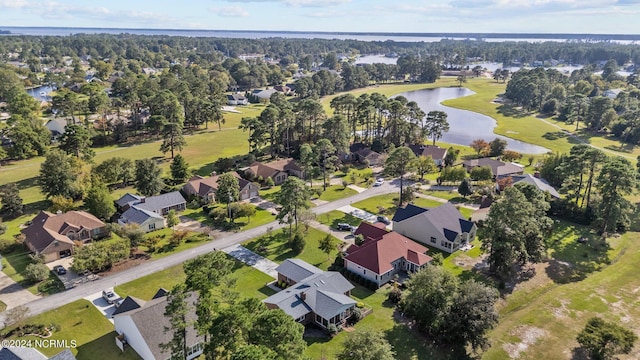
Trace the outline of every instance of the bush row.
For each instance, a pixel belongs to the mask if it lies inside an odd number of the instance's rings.
[[[341,271],[342,275],[346,278],[353,282],[363,286],[375,292],[378,288],[378,284],[375,282],[365,278],[344,268]]]

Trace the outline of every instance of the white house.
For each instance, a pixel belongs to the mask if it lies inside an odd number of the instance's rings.
[[[460,212],[451,203],[446,203],[432,209],[423,208],[410,204],[403,208],[398,208],[393,218],[393,230],[405,236],[422,243],[439,249],[449,253],[452,253],[472,241],[476,237],[477,226],[472,222],[464,218]]]
[[[248,104],[248,100],[245,96],[238,94],[229,94],[231,95],[227,95],[227,104],[230,105],[246,105]]]
[[[158,214],[154,212],[142,209],[135,206],[132,206],[123,213],[118,220],[118,223],[123,226],[127,224],[137,224],[143,231],[148,232],[166,227],[164,218]]]
[[[170,331],[164,331],[165,327],[171,328],[170,320],[164,315],[167,304],[167,293],[164,289],[160,289],[149,302],[128,296],[113,314],[115,330],[118,335],[115,341],[122,350],[125,343],[132,347],[143,360],[164,360],[172,358],[170,351],[162,349],[160,345],[168,343],[173,336]],[[203,352],[203,337],[198,335],[196,330],[192,326],[187,328],[186,340],[188,349],[186,359],[190,360],[199,357]],[[190,306],[187,316],[190,322],[197,318],[194,307]],[[190,304],[194,303],[196,295],[192,293],[186,303]]]

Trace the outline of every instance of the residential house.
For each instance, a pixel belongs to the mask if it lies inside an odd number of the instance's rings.
[[[493,203],[493,199],[485,195],[482,198],[479,209],[473,212],[470,220],[475,223],[486,220],[490,211],[490,207]]]
[[[410,204],[403,208],[398,208],[392,220],[394,231],[421,243],[437,248],[448,253],[452,253],[475,239],[477,227],[474,223],[464,218],[455,206],[449,203],[445,203],[435,208],[427,209]]]
[[[186,209],[186,201],[182,195],[177,191],[172,192],[149,197],[144,197],[128,193],[122,196],[116,203],[121,211],[125,211],[132,206],[165,216],[169,213],[170,210],[181,211]]]
[[[52,134],[52,138],[56,138],[64,134],[66,126],[70,124],[74,124],[72,118],[57,118],[47,121],[45,126]],[[81,124],[81,121],[76,119],[75,124]]]
[[[255,162],[248,167],[240,170],[244,171],[245,175],[252,178],[261,178],[263,179],[272,178],[276,185],[282,184],[288,176],[295,176],[303,179],[303,171],[291,157],[286,159],[282,159],[266,163],[259,162]]]
[[[611,99],[615,99],[623,90],[623,89],[618,88],[616,89],[611,89],[605,90],[602,94],[602,96],[607,97]]]
[[[360,245],[351,245],[346,250],[347,254],[344,258],[344,268],[374,282],[380,287],[392,279],[400,272],[414,272],[423,268],[433,259],[426,254],[427,248],[407,238],[396,232],[386,230],[383,223],[371,224],[363,221],[354,233],[356,236],[362,235],[365,241]]]
[[[552,198],[559,199],[560,195],[555,188],[554,188],[545,180],[541,178],[539,173],[535,173],[534,175],[528,174],[520,175],[516,176],[512,176],[512,184],[514,185],[518,183],[523,183],[530,184],[545,193],[549,193]]]
[[[326,272],[299,259],[286,259],[277,269],[279,279],[285,279],[291,286],[269,297],[263,301],[269,309],[280,309],[302,324],[315,324],[326,329],[331,323],[337,326],[343,325],[349,317],[357,302],[349,297],[350,291],[355,287],[338,272]]]
[[[513,163],[507,163],[497,160],[490,158],[479,158],[481,159],[476,159],[464,161],[462,164],[469,173],[473,168],[487,166],[491,167],[493,175],[495,179],[516,175],[522,175],[524,172],[524,166]]]
[[[290,95],[292,91],[292,90],[289,86],[285,85],[277,85],[273,87],[273,89],[284,94],[285,95]]]
[[[83,242],[108,236],[109,234],[106,224],[91,214],[83,211],[71,211],[64,213],[60,212],[53,214],[42,210],[32,221],[31,225],[20,231],[26,237],[24,242],[30,250],[37,255],[43,256],[45,262],[51,262],[72,255],[73,251],[73,241],[83,241]]]
[[[248,104],[248,100],[245,96],[238,94],[229,94],[231,95],[227,95],[227,104],[230,105],[246,105]]]
[[[143,360],[162,360],[171,358],[171,352],[167,349],[162,349],[161,344],[169,343],[173,335],[171,331],[165,331],[165,328],[171,328],[170,320],[165,314],[165,309],[168,303],[166,290],[160,289],[151,300],[145,301],[128,296],[113,314],[113,318],[116,334],[117,332],[116,343],[123,350],[125,344],[132,347]],[[190,360],[198,357],[203,353],[204,343],[204,338],[198,334],[194,326],[190,324],[186,330],[186,342],[187,350],[186,359]],[[193,304],[198,296],[191,292],[187,302],[188,306],[187,317],[191,324],[196,320],[197,316]]]
[[[187,196],[197,196],[206,202],[211,203],[216,201],[216,195],[218,188],[218,180],[220,175],[213,174],[213,175],[205,178],[197,175],[192,177],[183,187],[182,190]],[[235,172],[228,172],[239,179],[238,180],[240,190],[239,195],[240,200],[244,200],[256,197],[259,195],[259,187],[255,184],[242,178]]]
[[[366,163],[370,166],[382,166],[383,164],[382,158],[381,154],[374,151],[369,148],[363,148],[353,153],[354,160],[362,163]]]
[[[4,347],[0,349],[0,360],[76,360],[76,358],[73,354],[70,349],[66,349],[55,355],[51,357],[48,357],[43,354],[34,347]]]
[[[257,97],[260,101],[268,101],[274,93],[278,92],[278,91],[274,89],[269,89],[265,90],[255,89],[257,90],[253,90],[252,94]]]
[[[142,209],[135,206],[131,206],[121,214],[118,220],[118,223],[123,226],[127,224],[137,224],[140,228],[146,232],[148,232],[163,228],[166,226],[164,217],[154,212]]]
[[[436,166],[444,166],[444,160],[447,153],[447,149],[438,147],[434,145],[415,144],[413,145],[409,145],[410,148],[414,153],[417,156],[431,157],[433,159]]]

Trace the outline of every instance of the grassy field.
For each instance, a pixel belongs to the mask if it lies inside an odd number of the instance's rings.
[[[237,218],[233,221],[237,224],[239,231],[242,231],[266,224],[275,220],[275,216],[273,214],[266,210],[256,207],[256,214],[250,218],[244,217]],[[216,227],[212,220],[207,215],[202,208],[196,209],[187,209],[180,214],[215,229]],[[216,206],[227,207],[224,204],[216,205]]]
[[[65,340],[69,343],[74,339],[78,347],[70,349],[79,360],[108,359],[140,359],[134,350],[130,348],[123,353],[115,346],[115,334],[112,324],[91,304],[86,300],[79,300],[72,303],[64,305],[54,310],[38,315],[27,320],[25,324],[41,324],[47,326],[54,324],[60,329],[52,334],[49,340]],[[53,347],[45,347],[37,349],[47,356],[53,356],[64,349]],[[34,340],[39,339],[30,335],[19,339]]]
[[[280,230],[249,240],[241,245],[267,258],[276,262],[281,262],[289,258],[299,258],[315,266],[325,270],[332,264],[337,253],[337,249],[331,252],[329,256],[318,248],[320,240],[328,234],[310,227],[309,230],[304,236],[306,243],[303,251],[299,254],[295,254],[290,248],[288,244],[289,237],[284,230]],[[341,244],[341,242],[335,239],[337,244]]]
[[[319,199],[325,201],[333,201],[347,197],[357,194],[357,192],[350,188],[346,188],[341,185],[331,185],[333,186],[328,186],[326,190],[321,193]]]

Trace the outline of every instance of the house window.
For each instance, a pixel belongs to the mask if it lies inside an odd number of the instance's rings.
[[[441,242],[441,246],[446,247],[447,245],[446,246],[447,242],[443,240]]]
[[[149,230],[155,230],[156,226],[156,224],[154,223],[150,223],[149,226]]]
[[[364,269],[363,272],[363,274],[366,274],[366,269]]]
[[[297,322],[303,322],[305,320],[306,316],[304,315],[296,319]]]
[[[436,238],[435,237],[431,237],[430,240],[430,242],[435,244],[436,242]]]
[[[378,279],[378,275],[375,275],[375,279],[377,280]]]

